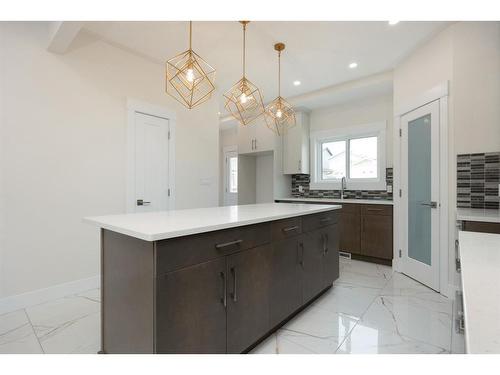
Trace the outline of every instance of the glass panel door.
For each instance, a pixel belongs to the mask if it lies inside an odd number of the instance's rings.
[[[432,201],[431,176],[432,166],[431,153],[431,113],[408,122],[408,237],[408,256],[413,259],[431,266],[431,229],[432,227],[430,202]]]
[[[400,224],[399,228],[402,238],[400,242],[401,250],[400,271],[439,292],[440,284],[439,266],[440,262],[440,167],[440,149],[439,145],[440,133],[440,114],[439,101],[435,101],[418,108],[406,114],[401,117],[401,150],[400,179],[401,183],[400,206]]]

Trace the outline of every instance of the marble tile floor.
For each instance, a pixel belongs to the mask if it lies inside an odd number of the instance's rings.
[[[452,301],[399,273],[394,273],[390,267],[341,258],[340,267],[340,277],[328,292],[254,349],[251,353],[260,354],[272,353],[287,354],[380,353],[450,353],[452,349]],[[100,312],[100,295],[98,289],[88,291],[24,309],[0,315],[0,353],[95,353],[99,350]]]

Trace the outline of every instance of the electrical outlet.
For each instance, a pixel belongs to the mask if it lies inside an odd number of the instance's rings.
[[[304,192],[304,187],[301,185],[299,185],[298,190],[301,194],[302,193]]]
[[[387,185],[387,189],[386,189],[388,193],[392,193],[393,191],[393,186],[391,185]]]

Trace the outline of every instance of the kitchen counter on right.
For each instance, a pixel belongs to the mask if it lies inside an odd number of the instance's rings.
[[[465,324],[465,332],[466,352],[474,354],[493,353],[500,354],[500,290],[498,286],[500,271],[500,234],[467,232],[459,231],[461,271]]]

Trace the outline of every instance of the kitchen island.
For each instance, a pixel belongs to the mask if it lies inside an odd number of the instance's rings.
[[[261,204],[94,217],[84,219],[101,227],[101,344],[103,353],[246,353],[326,291],[339,276],[338,241],[338,225],[339,205],[321,205],[271,203]]]

